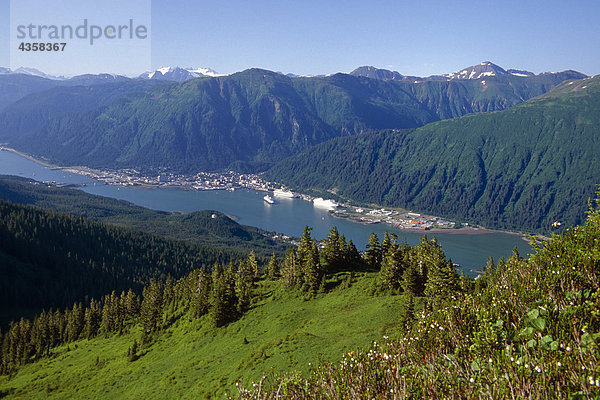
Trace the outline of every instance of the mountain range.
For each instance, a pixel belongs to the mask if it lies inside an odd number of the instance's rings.
[[[233,75],[189,80],[178,84],[153,80],[130,80],[84,86],[65,85],[29,95],[5,107],[0,114],[0,139],[21,150],[60,164],[79,164],[97,167],[171,168],[183,172],[229,168],[254,171],[264,170],[271,164],[332,138],[351,135],[372,130],[415,128],[432,122],[473,113],[503,110],[546,92],[564,80],[582,78],[583,74],[570,71],[524,77],[507,74],[480,80],[385,81],[344,74],[336,74],[328,77],[292,78],[266,70],[250,69]]]
[[[522,70],[510,69],[506,70],[499,66],[489,61],[484,61],[479,64],[465,68],[457,72],[440,75],[434,75],[426,77],[409,76],[405,76],[396,71],[392,71],[385,69],[381,69],[370,66],[365,66],[359,67],[352,71],[349,75],[358,76],[362,76],[374,79],[385,80],[400,80],[417,82],[428,81],[476,79],[482,79],[488,77],[493,77],[505,75],[510,75],[522,77],[530,77],[536,75],[531,72]],[[577,71],[567,71],[574,73]],[[551,73],[542,73],[546,75]]]
[[[162,67],[152,71],[143,73],[138,77],[142,79],[152,79],[170,81],[181,82],[200,77],[211,77],[224,76],[209,68],[191,68],[169,67]]]

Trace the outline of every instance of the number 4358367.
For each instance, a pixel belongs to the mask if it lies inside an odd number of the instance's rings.
[[[21,42],[18,49],[22,51],[41,51],[39,52],[48,51],[64,51],[67,43],[39,43]]]

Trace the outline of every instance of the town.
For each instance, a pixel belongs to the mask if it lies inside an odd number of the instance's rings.
[[[107,184],[128,187],[149,187],[176,188],[186,190],[225,190],[232,191],[246,189],[268,192],[279,189],[280,185],[266,181],[256,174],[244,174],[233,171],[221,172],[200,172],[188,175],[170,172],[165,168],[154,171],[150,174],[141,172],[135,169],[126,169],[114,170],[106,169],[100,170],[83,167],[53,167],[68,172],[80,174],[97,181]],[[435,216],[424,215],[397,208],[379,208],[375,206],[358,206],[329,200],[331,206],[327,208],[334,217],[345,219],[364,224],[372,224],[383,223],[391,225],[397,228],[415,230],[446,229],[454,229],[460,227],[456,222],[448,221]],[[315,197],[304,194],[294,194],[305,201],[313,202]],[[317,206],[318,202],[313,203]]]

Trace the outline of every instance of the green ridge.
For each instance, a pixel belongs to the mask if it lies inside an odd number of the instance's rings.
[[[267,179],[278,181],[300,191],[315,189],[322,191],[335,190],[338,195],[361,202],[401,207],[479,224],[492,228],[538,231],[549,231],[552,223],[558,220],[567,225],[582,223],[587,199],[592,197],[600,176],[600,76],[579,81],[567,81],[551,92],[505,111],[474,115],[433,123],[410,132],[383,131],[329,141],[281,162],[266,173]]]

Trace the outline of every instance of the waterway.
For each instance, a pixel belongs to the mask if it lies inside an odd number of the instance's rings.
[[[0,151],[0,174],[16,175],[42,181],[86,185],[80,189],[89,193],[126,200],[136,204],[160,210],[188,212],[207,209],[220,211],[233,217],[241,224],[254,226],[267,230],[293,236],[299,236],[305,225],[311,226],[314,238],[321,239],[325,237],[333,226],[337,226],[340,233],[351,239],[359,249],[364,249],[371,232],[375,232],[381,239],[386,230],[396,233],[401,241],[405,239],[411,245],[417,244],[422,238],[423,233],[403,231],[386,224],[366,225],[334,217],[325,210],[313,207],[312,203],[297,198],[293,199],[277,198],[276,205],[269,205],[263,201],[264,192],[249,190],[236,190],[232,192],[223,190],[197,191],[168,188],[129,188],[107,185],[92,180],[84,176],[46,167],[28,159],[8,151]],[[508,257],[515,246],[523,257],[530,253],[530,246],[518,235],[501,232],[476,234],[470,233],[457,233],[429,232],[428,237],[435,235],[448,257],[471,275],[484,266],[490,255],[497,261],[501,257]]]

